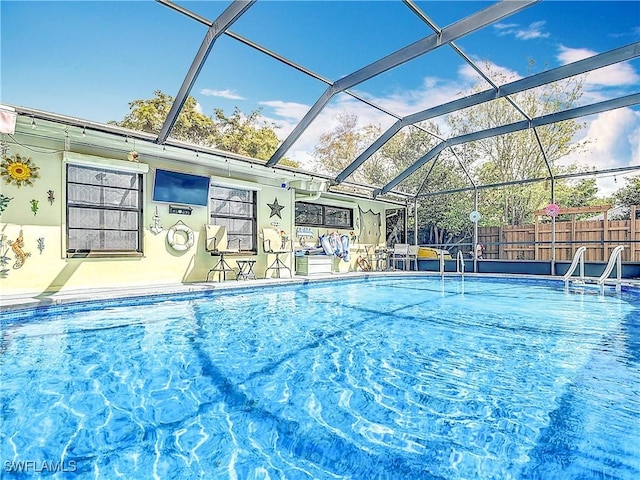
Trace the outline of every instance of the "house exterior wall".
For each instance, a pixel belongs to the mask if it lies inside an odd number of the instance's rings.
[[[140,155],[139,162],[149,164],[150,172],[144,175],[143,229],[142,233],[143,255],[138,257],[86,258],[67,258],[66,245],[65,152],[60,147],[64,139],[35,140],[17,132],[13,137],[17,143],[9,143],[8,158],[16,154],[30,158],[39,169],[39,178],[35,178],[32,185],[17,186],[2,179],[1,193],[11,199],[0,217],[0,233],[3,239],[0,255],[4,257],[3,273],[0,283],[3,295],[35,295],[46,292],[92,288],[121,288],[205,281],[207,273],[217,260],[205,251],[204,226],[208,221],[208,207],[192,206],[192,215],[169,214],[168,204],[152,202],[153,170],[159,168],[206,176],[216,175],[211,169],[202,165],[175,162]],[[296,242],[294,221],[296,190],[257,182],[257,231],[274,223]],[[176,251],[167,244],[167,233],[170,227],[180,220],[190,227],[194,234],[194,246],[185,251]],[[328,204],[336,203],[354,208],[354,222],[357,222],[358,208],[380,212],[383,219],[385,206],[382,202],[357,199],[346,201],[321,198],[317,201]],[[275,258],[264,253],[258,236],[258,254],[252,257],[242,257],[256,259],[255,272],[259,278],[264,277],[266,268]],[[339,259],[334,260],[334,271],[345,272],[355,269],[359,246],[356,242],[352,247],[351,261],[347,263]],[[81,153],[123,160],[121,151],[95,150],[84,148]],[[27,255],[21,267],[17,259],[19,255],[12,247],[20,235],[23,241],[22,251]],[[163,230],[158,235],[150,231],[157,206]],[[281,219],[271,215],[269,205],[276,198],[283,207]],[[295,274],[295,261],[293,252],[281,257]],[[32,200],[39,202],[36,214],[32,213]],[[50,204],[47,197],[51,189],[56,199]],[[230,264],[235,267],[235,257],[226,256]],[[233,181],[235,173],[229,170],[229,180]],[[339,233],[349,234],[350,230],[338,230]],[[39,238],[43,243],[42,251],[38,247]],[[383,224],[381,242],[385,239]]]

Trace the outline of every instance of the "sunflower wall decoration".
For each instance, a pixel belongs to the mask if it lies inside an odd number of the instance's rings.
[[[7,184],[14,184],[19,188],[24,185],[33,186],[34,179],[39,178],[39,167],[34,164],[31,158],[27,157],[23,157],[19,154],[15,154],[10,157],[4,157],[0,163],[0,174]]]

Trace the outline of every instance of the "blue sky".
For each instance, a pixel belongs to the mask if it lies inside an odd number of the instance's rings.
[[[0,2],[1,52],[0,102],[25,106],[100,122],[123,119],[131,100],[151,97],[156,89],[175,96],[206,31],[206,27],[154,1],[5,1]],[[400,1],[257,1],[230,29],[333,81],[432,33],[430,29]],[[640,1],[556,1],[546,0],[455,42],[466,54],[513,79],[548,69],[640,40]],[[212,114],[214,108],[223,108],[229,115],[236,106],[246,113],[261,107],[263,116],[278,125],[278,133],[283,139],[327,87],[323,83],[284,66],[225,35],[217,41],[191,92],[204,113]],[[477,76],[450,48],[442,48],[354,87],[353,91],[402,116],[451,100],[477,83]],[[574,159],[602,168],[640,164],[640,109],[622,109],[583,119],[588,122],[577,141],[590,140],[591,152]],[[335,125],[335,116],[342,111],[356,112],[362,124],[389,125],[395,120],[344,95],[338,95],[286,156],[305,162],[320,134]],[[640,83],[640,60],[591,73],[584,82],[584,102],[638,91]],[[488,6],[492,2],[470,1],[415,1],[422,11],[441,28]],[[228,6],[229,1],[176,1],[193,12],[213,20]]]

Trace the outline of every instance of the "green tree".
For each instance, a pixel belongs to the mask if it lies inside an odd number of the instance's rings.
[[[400,131],[360,166],[348,179],[353,182],[376,186],[382,186],[407,167],[436,144],[435,138],[422,129],[410,127]],[[369,124],[362,127],[358,127],[358,118],[355,114],[343,113],[336,117],[338,123],[335,128],[322,134],[314,150],[315,167],[318,171],[331,175],[336,175],[344,170],[352,161],[381,135],[382,131],[379,126]],[[409,191],[417,189],[421,181],[417,176],[413,176],[402,184],[402,189]],[[437,132],[437,126],[429,125],[431,129]]]
[[[358,117],[353,114],[343,113],[336,117],[338,124],[333,130],[323,133],[313,151],[315,167],[318,171],[332,175],[337,175],[347,167],[373,140],[376,134],[379,135],[379,130],[372,126],[362,129],[358,128]],[[357,182],[366,182],[371,179],[359,169],[351,175],[350,180]]]
[[[418,203],[418,216],[419,242],[443,245],[450,245],[457,242],[460,237],[466,236],[471,227],[468,217],[473,208],[472,198],[469,194],[459,193],[448,195],[421,196]],[[387,164],[388,176],[383,179],[385,183],[396,176],[437,145],[442,135],[438,126],[432,122],[416,127],[410,127],[399,132],[380,150]],[[463,171],[458,158],[452,155],[450,151],[445,151],[415,172],[398,186],[399,190],[415,194],[426,194],[469,186],[469,182]],[[410,215],[407,220],[409,229],[413,231],[416,227],[414,215]]]
[[[384,184],[402,172],[439,143],[438,137],[441,137],[441,133],[437,125],[429,123],[421,126],[410,126],[399,131],[380,149],[380,153],[386,165],[387,175],[380,179]],[[417,193],[425,181],[427,175],[431,170],[432,162],[421,168],[395,188],[408,193]],[[440,169],[444,162],[436,162],[435,168]]]
[[[129,103],[130,113],[126,114],[122,121],[111,121],[108,123],[149,133],[159,134],[161,129],[174,101],[173,97],[159,90],[155,90],[153,99],[135,100]],[[215,133],[216,125],[212,118],[198,111],[196,100],[190,95],[186,100],[170,134],[171,138],[208,147],[215,146]]]
[[[614,199],[617,205],[628,207],[632,205],[640,205],[640,175],[639,175],[626,179],[627,185],[620,189],[614,193]]]
[[[572,142],[573,137],[584,125],[573,120],[548,125],[536,128],[540,143],[532,130],[525,130],[476,141],[464,146],[466,159],[479,184],[511,182],[549,175],[548,168],[540,148],[541,143],[553,172],[558,173],[559,168],[555,166],[557,160],[581,147]],[[516,185],[495,190],[492,196],[485,196],[492,203],[483,205],[484,211],[497,210],[486,217],[497,219],[500,224],[520,224],[532,221],[531,212],[546,200],[543,184]],[[535,90],[523,92],[510,97],[523,113],[532,118],[570,108],[581,97],[582,83],[580,79],[571,79],[550,84]],[[448,121],[453,137],[521,121],[525,118],[507,99],[502,98],[460,111],[450,116]],[[498,84],[505,84],[511,80],[504,75],[493,71],[487,66],[488,75]],[[472,88],[471,94],[487,88],[485,84]]]
[[[481,190],[478,208],[482,215],[481,226],[528,223],[532,220],[532,212],[547,205],[550,200],[550,189],[546,183],[522,184],[518,181],[549,176],[549,169],[556,175],[578,170],[577,166],[563,167],[557,164],[559,159],[585,146],[571,141],[584,124],[571,120],[540,127],[535,131],[525,130],[455,146],[457,155],[446,149],[395,188],[413,194],[442,192],[471,186],[514,182],[513,186]],[[574,78],[511,96],[517,108],[504,98],[459,111],[449,116],[447,122],[450,131],[445,137],[453,137],[521,121],[526,117],[533,118],[570,108],[581,96],[582,80]],[[402,129],[352,174],[349,180],[376,186],[385,184],[442,141],[443,136],[435,124],[430,123]],[[459,192],[451,195],[420,196],[418,212],[422,238],[428,238],[427,242],[444,244],[459,242],[474,230],[468,214],[474,209],[473,192]],[[379,136],[381,128],[370,125],[359,129],[357,116],[343,113],[338,118],[338,126],[322,135],[314,151],[317,167],[321,172],[335,175],[340,172]],[[556,199],[564,206],[590,205],[597,201],[595,183],[590,180],[575,182],[564,180],[556,182]],[[506,84],[511,80],[487,67],[490,75],[497,84]],[[464,95],[487,89],[483,83]],[[410,228],[414,217],[410,214],[408,221]]]
[[[463,241],[472,234],[473,226],[469,219],[470,212],[474,210],[473,192],[467,191],[447,194],[441,194],[421,197],[418,204],[419,243],[436,244],[448,247],[451,245]],[[464,176],[460,174],[460,166],[456,164],[456,160],[451,158],[444,158],[435,164],[424,184],[423,192],[437,192],[447,189],[462,188],[468,186],[464,181]]]
[[[368,159],[349,177],[349,181],[375,186],[382,186],[408,167],[437,144],[441,133],[436,124],[430,123],[417,127],[413,126],[401,130]],[[371,124],[358,128],[358,117],[352,114],[342,114],[337,116],[338,125],[333,129],[323,134],[314,150],[317,170],[333,175],[340,173],[346,167],[382,133],[380,127]],[[452,241],[456,235],[469,229],[468,213],[472,210],[468,195],[427,196],[420,199],[418,213],[418,225],[428,225],[426,232],[421,232],[422,242],[445,244]],[[445,188],[458,188],[469,184],[461,174],[454,158],[443,155],[420,169],[398,186],[399,190],[415,193],[437,192]],[[414,218],[411,214],[407,220],[410,231],[414,226]]]
[[[276,126],[263,121],[259,109],[245,116],[237,107],[231,116],[227,117],[222,109],[215,109],[213,117],[200,112],[195,98],[188,96],[170,134],[171,138],[198,145],[220,149],[262,160],[268,160],[278,147],[279,141],[275,131]],[[169,112],[174,101],[173,97],[157,89],[152,99],[136,100],[129,103],[130,112],[120,121],[111,121],[108,123],[131,129],[158,134]],[[299,163],[285,158],[279,163],[297,168]]]
[[[237,107],[231,116],[227,117],[222,109],[215,109],[213,119],[215,126],[213,131],[214,145],[223,150],[267,161],[276,150],[280,142],[275,132],[275,125],[266,123],[260,119],[260,110],[253,111],[248,115],[243,114]]]
[[[556,203],[563,207],[576,207],[593,205],[606,203],[606,200],[597,198],[598,190],[595,178],[587,178],[572,182],[565,180],[556,180],[555,193]]]

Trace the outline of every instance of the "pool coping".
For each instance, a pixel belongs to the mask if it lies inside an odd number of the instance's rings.
[[[374,277],[405,276],[420,276],[453,278],[460,277],[460,273],[450,272],[441,273],[437,272],[390,270],[386,271],[354,272],[335,273],[328,274],[296,275],[292,277],[245,280],[240,281],[232,280],[221,282],[202,282],[129,286],[116,288],[93,288],[67,289],[36,294],[18,294],[0,295],[0,314],[26,309],[81,302],[112,300],[127,298],[142,298],[155,295],[188,294],[212,292],[237,291],[259,287],[269,287],[287,285],[296,285],[350,279],[358,279]],[[477,278],[487,277],[496,278],[509,278],[563,282],[563,278],[559,276],[515,274],[497,274],[475,273],[464,273],[464,277]],[[621,285],[628,288],[640,289],[640,280],[622,280]],[[616,282],[604,282],[608,285],[612,285]]]

